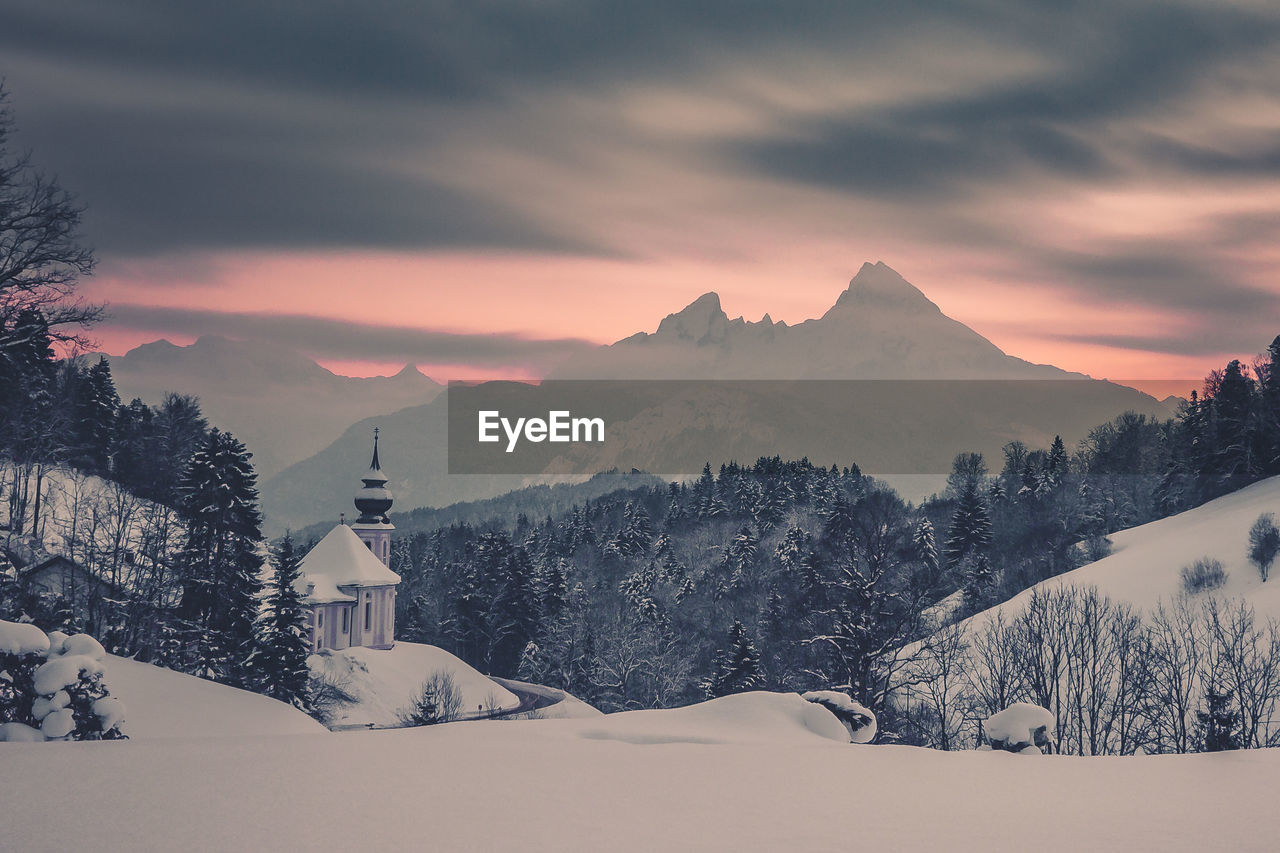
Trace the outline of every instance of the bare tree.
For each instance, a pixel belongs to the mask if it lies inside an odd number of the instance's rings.
[[[1017,623],[1011,623],[1005,617],[1003,610],[997,610],[993,615],[989,615],[982,627],[974,632],[971,644],[971,661],[966,673],[969,691],[974,699],[974,710],[985,717],[997,713],[1025,697],[1026,686],[1025,663],[1025,635]]]
[[[29,153],[13,151],[14,119],[7,92],[0,84],[0,353],[29,343],[46,329],[53,341],[84,344],[83,330],[102,317],[102,308],[77,297],[76,290],[80,277],[91,273],[95,263],[92,250],[80,243],[79,230],[83,209],[74,196],[32,164]],[[43,324],[23,319],[39,316]]]
[[[1194,713],[1199,704],[1202,690],[1202,657],[1205,647],[1204,626],[1197,612],[1186,597],[1180,597],[1173,605],[1159,604],[1147,624],[1148,644],[1147,667],[1152,702],[1155,745],[1158,751],[1189,752],[1193,745]]]
[[[965,712],[963,671],[969,655],[969,642],[964,624],[956,623],[938,630],[923,641],[919,664],[920,675],[908,692],[928,711],[935,747],[950,751],[958,746],[968,718]]]
[[[433,670],[423,682],[417,694],[409,705],[396,715],[400,725],[407,727],[431,725],[453,721],[459,718],[462,708],[462,697],[451,670]],[[498,705],[490,694],[489,701],[495,711]]]
[[[1211,598],[1202,605],[1202,617],[1208,642],[1204,681],[1231,693],[1238,704],[1241,720],[1241,743],[1246,748],[1257,748],[1268,745],[1267,727],[1280,699],[1280,629],[1272,619],[1264,626],[1258,625],[1253,609],[1242,599],[1229,604]]]

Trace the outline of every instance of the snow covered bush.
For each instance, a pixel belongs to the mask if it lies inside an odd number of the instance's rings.
[[[460,717],[462,698],[452,672],[444,670],[435,670],[423,683],[417,695],[409,706],[398,714],[399,723],[406,727],[430,725],[454,721]]]
[[[874,713],[847,695],[838,691],[812,691],[802,694],[802,698],[827,708],[843,723],[848,732],[852,743],[862,744],[869,743],[874,739],[877,731],[877,723]]]
[[[70,636],[57,632],[47,635],[34,625],[0,621],[0,741],[81,740],[120,739],[125,737],[119,727],[124,718],[124,704],[110,695],[103,682],[103,663],[105,651],[95,638],[82,634]]]
[[[1191,565],[1183,568],[1181,575],[1183,588],[1186,593],[1193,595],[1201,592],[1216,590],[1225,584],[1227,575],[1220,561],[1206,557],[1196,561]]]
[[[331,727],[342,708],[357,701],[356,695],[351,692],[349,681],[331,673],[313,674],[308,681],[308,696],[310,703],[309,714],[323,725]]]
[[[33,722],[32,710],[36,695],[34,687],[34,675],[37,668],[42,664],[50,645],[49,637],[35,625],[0,621],[0,726],[27,725]],[[0,732],[0,740],[8,739]]]
[[[1050,734],[1055,730],[1055,720],[1052,713],[1044,708],[1027,702],[1016,702],[985,720],[985,730],[992,749],[1024,754],[1040,754],[1051,750]]]
[[[1272,565],[1280,553],[1280,529],[1276,525],[1273,513],[1265,513],[1260,515],[1251,528],[1249,536],[1249,558],[1258,570],[1262,581],[1266,583]]]

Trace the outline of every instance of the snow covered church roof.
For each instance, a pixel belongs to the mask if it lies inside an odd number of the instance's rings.
[[[344,524],[338,524],[302,559],[300,568],[309,583],[314,583],[313,597],[329,587],[354,586],[376,586],[398,584],[402,578],[382,563],[350,527]]]

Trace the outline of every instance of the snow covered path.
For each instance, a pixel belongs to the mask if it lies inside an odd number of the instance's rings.
[[[97,851],[201,850],[499,850],[518,837],[521,851],[762,850],[1273,850],[1280,823],[1273,801],[1280,751],[1116,758],[1024,757],[995,752],[935,752],[916,748],[855,746],[837,742],[797,698],[753,694],[676,711],[642,712],[585,719],[463,723],[426,728],[329,735],[140,741],[112,743],[4,745],[0,797],[0,849],[37,852],[67,850],[69,837],[85,836]]]

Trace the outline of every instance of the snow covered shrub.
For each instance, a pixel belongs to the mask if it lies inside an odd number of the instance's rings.
[[[332,674],[317,675],[313,673],[308,680],[308,695],[310,702],[309,714],[323,725],[330,726],[341,707],[355,702],[357,698],[349,689],[350,685],[348,681],[343,680]]]
[[[401,725],[407,727],[431,725],[453,721],[460,717],[462,697],[451,672],[444,670],[435,670],[423,683],[417,696],[409,706],[399,712],[398,719]]]
[[[1112,552],[1112,541],[1107,537],[1099,534],[1088,537],[1084,544],[1085,557],[1088,562],[1095,562],[1109,556]]]
[[[862,744],[869,743],[874,739],[877,732],[877,722],[874,713],[842,692],[836,691],[812,691],[802,694],[802,698],[827,708],[843,723],[848,732],[852,743]]]
[[[1181,573],[1183,589],[1188,594],[1195,594],[1220,588],[1225,584],[1227,575],[1221,562],[1215,559],[1204,557],[1196,561],[1191,565],[1183,568]]]
[[[47,635],[32,625],[0,621],[0,725],[0,741],[69,739],[74,740],[120,739],[125,737],[118,727],[124,718],[124,705],[111,696],[103,683],[104,650],[97,640],[84,634],[70,636],[57,632]]]
[[[43,663],[50,644],[49,637],[35,625],[0,621],[0,724],[12,724],[29,726],[38,721],[32,716],[32,709],[36,696],[34,686],[34,675],[37,668]],[[6,739],[0,734],[0,740]]]
[[[1024,754],[1040,754],[1051,751],[1050,735],[1055,730],[1055,720],[1051,712],[1042,707],[1027,702],[1017,702],[984,720],[985,731],[992,749]]]
[[[1249,558],[1258,570],[1262,581],[1267,582],[1270,569],[1280,551],[1280,528],[1277,528],[1273,514],[1265,513],[1260,515],[1251,528],[1249,536]]]

